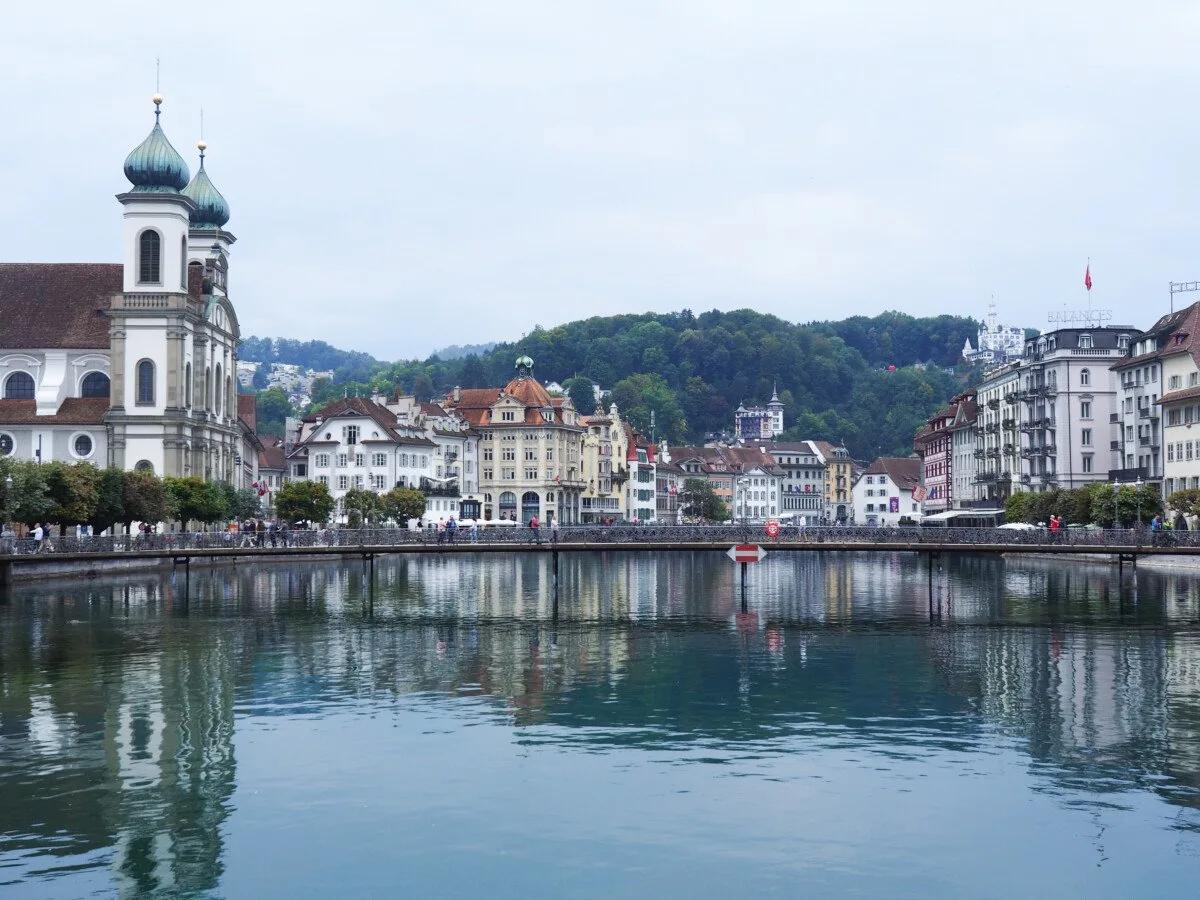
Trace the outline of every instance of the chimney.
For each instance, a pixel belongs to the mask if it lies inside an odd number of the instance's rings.
[[[461,403],[461,388],[458,384],[453,389],[453,399],[455,403]]]

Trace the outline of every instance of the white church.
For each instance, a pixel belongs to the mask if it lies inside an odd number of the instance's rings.
[[[205,143],[199,142],[199,166],[193,175],[160,126],[162,96],[154,95],[155,122],[148,136],[126,156],[123,171],[131,186],[115,197],[122,207],[120,263],[57,264],[0,263],[0,455],[39,461],[80,461],[171,476],[192,475],[248,487],[256,478],[260,444],[253,432],[253,407],[249,405],[245,421],[239,416],[236,371],[239,325],[229,294],[229,255],[236,238],[226,229],[230,208],[205,171]]]

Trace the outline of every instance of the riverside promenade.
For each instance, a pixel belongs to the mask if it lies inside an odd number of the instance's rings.
[[[535,532],[527,527],[489,528],[474,534],[462,527],[452,540],[427,530],[373,528],[304,530],[263,537],[222,532],[184,532],[132,537],[56,537],[40,549],[30,541],[10,541],[0,549],[0,584],[18,579],[92,575],[138,569],[222,562],[284,560],[336,556],[360,559],[392,554],[593,552],[613,550],[650,552],[725,551],[737,543],[758,543],[771,552],[817,552],[922,553],[933,557],[942,553],[1070,555],[1109,557],[1124,565],[1146,556],[1200,556],[1200,532],[1187,531],[1151,533],[1146,529],[1066,529],[1053,535],[1045,529],[1020,530],[997,528],[930,528],[786,527],[773,539],[759,526],[581,526]]]

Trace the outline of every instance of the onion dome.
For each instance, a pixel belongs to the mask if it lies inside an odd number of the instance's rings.
[[[223,196],[214,186],[206,173],[204,162],[206,143],[202,140],[197,143],[200,154],[200,166],[196,174],[181,192],[193,201],[196,208],[190,214],[191,227],[204,228],[220,228],[226,224],[230,217],[229,207]]]
[[[159,121],[163,96],[157,94],[152,98],[155,105],[155,125],[145,140],[131,151],[124,162],[124,173],[133,185],[133,192],[176,193],[188,185],[190,173],[184,160],[171,144],[162,130]]]
[[[521,375],[527,376],[531,373],[533,366],[533,361],[528,355],[522,355],[516,359],[515,367]]]

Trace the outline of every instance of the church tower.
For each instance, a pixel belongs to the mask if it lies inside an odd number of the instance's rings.
[[[110,464],[124,469],[140,469],[168,476],[196,475],[211,480],[239,482],[235,470],[241,448],[236,389],[237,322],[227,296],[227,254],[234,237],[223,231],[230,209],[205,173],[203,150],[195,179],[160,127],[162,96],[154,95],[155,123],[150,133],[126,158],[123,171],[133,187],[116,197],[123,207],[123,293],[113,298],[110,307],[110,335],[112,358],[111,401],[106,421],[111,427]]]

